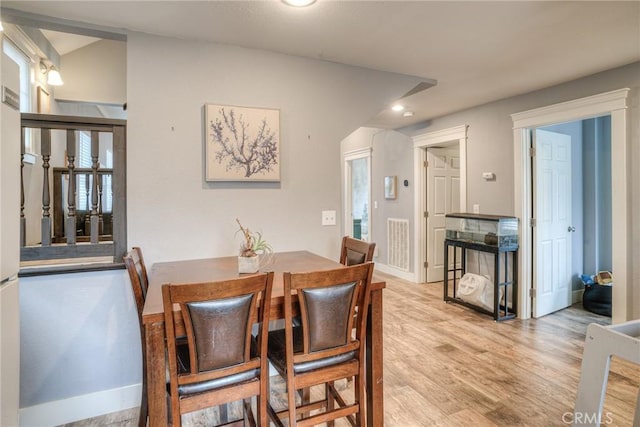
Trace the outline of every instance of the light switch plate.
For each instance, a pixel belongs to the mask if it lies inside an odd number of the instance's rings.
[[[329,210],[325,211],[322,211],[322,224],[323,226],[327,226],[336,225],[336,211],[334,210]]]
[[[483,179],[488,181],[492,181],[496,179],[496,177],[495,173],[491,172],[483,172],[482,175]]]
[[[480,212],[479,204],[474,204],[473,207],[473,213],[477,214],[481,213]]]

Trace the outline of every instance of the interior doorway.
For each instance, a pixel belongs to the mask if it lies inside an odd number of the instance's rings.
[[[533,207],[536,223],[533,229],[534,284],[536,291],[532,302],[533,317],[540,317],[581,301],[583,288],[581,274],[594,275],[601,271],[611,271],[611,116],[599,117],[546,126],[532,130],[532,145],[534,154],[532,158]]]
[[[611,169],[611,246],[612,270],[617,283],[612,289],[612,322],[617,323],[628,320],[628,316],[631,312],[627,298],[630,274],[630,260],[628,227],[629,217],[628,178],[629,174],[628,161],[627,99],[629,91],[627,88],[514,114],[512,116],[514,124],[514,144],[515,215],[521,219],[521,229],[519,247],[519,289],[519,318],[530,318],[533,313],[532,295],[537,291],[537,279],[534,274],[535,266],[533,254],[533,195],[530,129],[552,124],[592,118],[607,115],[611,116],[611,156],[609,162]]]
[[[444,277],[444,254],[443,250],[446,231],[445,226],[445,215],[451,213],[460,212],[460,164],[459,143],[456,141],[447,145],[432,147],[427,148],[427,212],[426,216],[427,238],[427,249],[426,282],[441,282]]]
[[[435,233],[429,236],[427,220],[428,204],[427,196],[429,184],[428,185],[427,150],[438,148],[448,148],[457,149],[458,155],[454,163],[459,167],[459,184],[456,189],[458,203],[455,207],[455,202],[451,203],[449,209],[455,209],[462,212],[467,210],[467,173],[466,168],[467,146],[467,125],[464,125],[423,134],[413,137],[414,147],[414,175],[415,187],[414,198],[415,202],[414,223],[416,228],[414,242],[414,263],[415,267],[414,282],[422,283],[427,281],[428,256],[433,256],[436,261],[438,256],[442,256],[440,263],[443,262],[444,245],[437,246]],[[451,194],[456,194],[454,190]]]

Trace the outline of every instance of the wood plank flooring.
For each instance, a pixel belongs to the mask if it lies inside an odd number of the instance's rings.
[[[384,337],[385,425],[402,427],[423,426],[570,426],[581,369],[582,352],[586,330],[589,323],[609,324],[611,319],[584,311],[580,304],[539,319],[494,322],[491,317],[456,304],[445,304],[442,300],[442,284],[415,284],[381,274],[387,281],[387,288],[384,292]],[[640,366],[615,358],[612,362],[604,408],[604,413],[612,426],[632,426],[640,379]],[[205,412],[184,418],[185,425],[208,425],[213,414]],[[105,417],[102,424],[72,423],[68,427],[82,427],[93,425],[135,425],[136,413],[128,421],[120,419],[110,424]],[[275,383],[272,392],[274,399],[283,400],[284,388]]]

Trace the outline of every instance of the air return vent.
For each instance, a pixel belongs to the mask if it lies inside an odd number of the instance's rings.
[[[387,263],[388,265],[404,271],[409,271],[409,221],[405,219],[387,218],[387,225],[388,258]]]

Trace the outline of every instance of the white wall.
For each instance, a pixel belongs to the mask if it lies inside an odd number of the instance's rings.
[[[20,392],[21,426],[44,425],[39,423],[30,424],[28,420],[40,420],[44,416],[48,425],[56,425],[73,420],[73,414],[86,414],[85,404],[94,405],[93,410],[98,407],[106,407],[110,412],[139,404],[138,400],[123,402],[122,396],[116,396],[113,402],[89,402],[76,406],[64,402],[77,396],[110,390],[126,388],[141,382],[141,352],[137,311],[125,269],[90,273],[80,273],[20,278],[21,354],[20,369],[21,387]],[[100,415],[94,411],[91,416]]]
[[[235,255],[240,242],[234,218],[239,217],[246,226],[261,231],[276,251],[306,249],[334,259],[338,259],[342,224],[340,217],[336,226],[321,226],[321,210],[341,210],[341,174],[340,141],[419,81],[415,78],[297,57],[225,45],[188,42],[139,34],[133,34],[128,38],[128,82],[127,189],[129,246],[141,245],[149,263],[162,260]],[[228,184],[203,182],[204,144],[203,106],[207,103],[280,109],[281,151],[281,184]]]
[[[101,40],[62,56],[60,67],[60,72],[65,84],[55,88],[54,96],[58,100],[92,102],[123,105],[127,99],[126,74],[126,43],[112,40]]]
[[[413,198],[413,147],[411,139],[405,135],[394,131],[385,131],[375,135],[372,142],[373,151],[372,164],[372,200],[377,204],[378,208],[373,210],[372,221],[375,232],[375,240],[380,246],[378,250],[378,258],[381,263],[387,264],[388,260],[387,224],[387,218],[405,219],[409,221],[409,236],[415,236],[415,227],[413,223],[414,202]],[[397,198],[388,200],[384,196],[384,180],[385,176],[397,176]],[[409,244],[409,272],[414,272],[413,259],[414,261],[413,245]],[[405,187],[402,182],[409,179],[409,186]]]
[[[584,121],[585,155],[583,159],[585,171],[585,192],[584,196],[585,204],[585,229],[589,231],[588,241],[585,235],[585,274],[595,274],[600,271],[612,271],[612,265],[612,197],[611,158],[612,154],[611,137],[611,116],[605,116]]]
[[[374,259],[379,269],[402,277],[415,271],[413,263],[413,244],[410,245],[410,263],[408,272],[404,272],[392,267],[388,267],[387,218],[407,219],[409,223],[409,234],[412,241],[415,234],[413,211],[414,202],[413,197],[413,144],[411,138],[397,131],[374,128],[362,127],[348,136],[342,141],[341,148],[343,153],[364,148],[372,148],[372,163],[371,182],[372,202],[370,224],[370,230],[372,234],[372,241],[376,243],[376,255]],[[384,180],[385,176],[397,176],[397,198],[393,200],[387,200],[384,196]],[[404,186],[404,180],[408,180],[408,186]]]
[[[373,139],[376,133],[385,132],[385,129],[366,127],[360,127],[353,132],[341,141],[341,151],[345,153],[367,148],[371,148]]]

